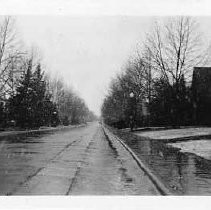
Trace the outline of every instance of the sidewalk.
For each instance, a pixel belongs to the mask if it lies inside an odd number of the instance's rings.
[[[135,163],[139,172],[140,173],[142,173],[142,176],[144,175],[145,179],[145,185],[143,185],[144,187],[149,186],[153,186],[156,188],[160,195],[173,195],[173,194],[162,182],[147,165],[142,161],[128,145],[121,139],[115,134],[111,131],[104,125],[103,130],[104,128],[105,135],[107,136],[108,140],[112,142],[115,146],[115,147],[124,151],[124,159],[130,160],[129,163],[130,164]],[[141,180],[142,179],[144,178],[142,177],[139,174]]]

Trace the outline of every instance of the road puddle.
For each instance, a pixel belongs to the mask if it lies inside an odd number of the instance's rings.
[[[143,160],[165,184],[168,187],[176,194],[183,195],[211,195],[211,140],[196,140],[184,142],[171,143],[167,143],[161,140],[143,140],[139,138],[128,139],[126,142],[133,150],[141,160]]]

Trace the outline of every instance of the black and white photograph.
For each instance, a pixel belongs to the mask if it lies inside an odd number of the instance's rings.
[[[196,208],[209,209],[210,205],[208,201],[211,191],[211,12],[206,1],[189,0],[185,1],[132,1],[91,0],[71,1],[64,0],[24,1],[3,1],[0,11],[0,194],[7,206],[13,199],[23,199],[23,204],[28,199],[36,198],[36,209],[42,207],[37,204],[45,199],[55,200],[70,198],[65,207],[70,209],[69,203],[71,199],[78,199],[80,205],[71,209],[88,209],[88,206],[82,206],[83,200],[92,200],[89,209],[100,209],[93,204],[100,205],[100,199],[104,199],[105,209],[124,209],[122,202],[128,204],[127,209],[144,209],[145,204],[141,204],[142,200],[147,199],[147,209],[157,209],[152,200],[159,198],[164,202],[167,198],[189,199],[188,209],[192,209],[191,198]],[[108,204],[110,198],[115,205]],[[136,202],[132,202],[129,198],[134,198]],[[175,209],[173,205],[166,209]],[[61,205],[54,208],[62,209]],[[176,203],[183,202],[177,199]],[[106,208],[106,197],[108,201]]]

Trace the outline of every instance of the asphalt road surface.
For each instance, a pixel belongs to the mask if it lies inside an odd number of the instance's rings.
[[[25,136],[27,135],[0,137],[0,194],[3,195],[155,195],[159,194],[156,188],[145,174],[139,167],[127,151],[117,142],[112,142],[107,139],[100,124],[96,122],[81,127],[73,128],[44,134]]]

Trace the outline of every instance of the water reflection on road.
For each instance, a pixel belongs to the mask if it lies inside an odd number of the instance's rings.
[[[47,152],[46,150],[46,146],[42,147],[45,144],[43,136],[44,136],[44,132],[43,134],[24,134],[12,136],[8,136],[0,137],[0,181],[1,179],[0,186],[0,194],[6,194],[12,190],[15,186],[22,183],[27,177],[36,172],[37,169],[41,168],[48,158]]]
[[[72,129],[71,128],[64,130],[39,134],[35,134],[0,137],[0,195],[155,195],[160,194],[156,187],[134,161],[124,148],[120,147],[116,141],[108,139],[105,135],[101,127],[98,123],[93,123],[89,125]]]
[[[193,153],[185,152],[178,147],[175,147],[174,144],[168,144],[161,140],[144,140],[137,138],[132,140],[128,140],[127,143],[144,162],[148,164],[155,173],[170,189],[177,194],[194,195],[211,195],[211,160],[201,157]],[[191,144],[190,140],[188,144]]]
[[[211,195],[211,163],[209,149],[210,141],[206,140],[181,142],[170,144],[162,140],[144,140],[139,137],[128,138],[124,138],[126,142],[144,162],[148,164],[158,177],[174,192],[181,195]],[[65,132],[51,132],[39,134],[22,135],[6,137],[0,137],[0,194],[8,194],[14,191],[15,188],[23,184],[29,178],[36,174],[45,166],[49,163],[51,163],[66,146],[75,141],[83,144],[93,139],[93,135],[97,127],[87,127],[87,129],[84,128],[80,128]],[[73,164],[72,160],[74,158],[80,162],[79,157],[81,157],[77,151],[85,151],[89,152],[84,146],[82,150],[80,144],[69,148],[67,152],[70,164]],[[96,166],[95,162],[98,160],[97,156],[89,154],[91,164],[94,160],[93,166]],[[109,173],[114,173],[115,171],[109,167],[110,162],[106,160],[105,164]],[[88,180],[94,180],[94,184],[96,179],[92,175],[92,171],[90,174],[90,179],[87,178],[87,174],[83,176]],[[94,148],[90,147],[90,151],[96,150],[96,146],[94,143]],[[105,150],[105,148],[102,144],[99,148]],[[99,153],[99,159],[103,157],[101,153]],[[111,158],[111,154],[109,152],[107,157]],[[100,138],[96,137],[96,142],[98,142]],[[83,137],[84,141],[80,141]],[[98,171],[98,167],[94,168]],[[120,183],[124,183],[124,181],[120,181]],[[76,146],[79,148],[76,151]],[[117,174],[119,178],[119,171]],[[87,169],[89,172],[89,167]]]

